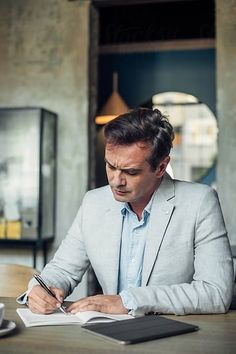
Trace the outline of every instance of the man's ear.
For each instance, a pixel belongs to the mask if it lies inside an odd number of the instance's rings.
[[[160,163],[157,168],[156,173],[157,178],[161,178],[164,174],[166,170],[168,164],[170,160],[170,156],[166,156]]]

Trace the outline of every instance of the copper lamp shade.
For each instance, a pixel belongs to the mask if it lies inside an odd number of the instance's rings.
[[[118,92],[118,77],[117,73],[113,73],[113,91],[111,95],[108,99],[104,106],[102,108],[95,120],[96,124],[102,125],[106,123],[120,115],[129,111],[129,108]]]

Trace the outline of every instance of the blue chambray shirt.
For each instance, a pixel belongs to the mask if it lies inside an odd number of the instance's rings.
[[[143,211],[141,220],[138,220],[137,216],[131,209],[128,203],[124,203],[121,212],[123,216],[123,223],[120,254],[119,275],[118,284],[118,291],[122,299],[123,304],[127,309],[136,310],[137,306],[131,294],[128,289],[132,287],[140,287],[142,279],[142,272],[147,232],[153,198],[153,196]]]

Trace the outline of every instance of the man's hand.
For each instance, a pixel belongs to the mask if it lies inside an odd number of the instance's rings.
[[[120,295],[95,295],[97,296],[92,296],[83,298],[77,301],[70,305],[67,309],[68,312],[75,313],[79,311],[97,311],[106,313],[117,314],[127,314],[128,310],[124,307]]]
[[[64,296],[64,292],[61,290],[57,288],[50,288],[54,294],[55,294],[56,298],[53,297],[48,294],[40,285],[35,285],[32,289],[28,295],[28,306],[31,311],[35,313],[37,313],[48,314],[53,312],[60,307],[62,302],[63,302]]]

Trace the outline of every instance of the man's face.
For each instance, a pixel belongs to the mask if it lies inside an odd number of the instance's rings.
[[[141,143],[134,143],[130,145],[118,145],[106,144],[105,154],[106,170],[109,183],[115,199],[121,202],[129,202],[133,209],[144,209],[158,185],[169,161],[169,157],[166,157],[157,168],[154,172],[147,160],[150,155],[151,150],[148,144],[140,142]]]

